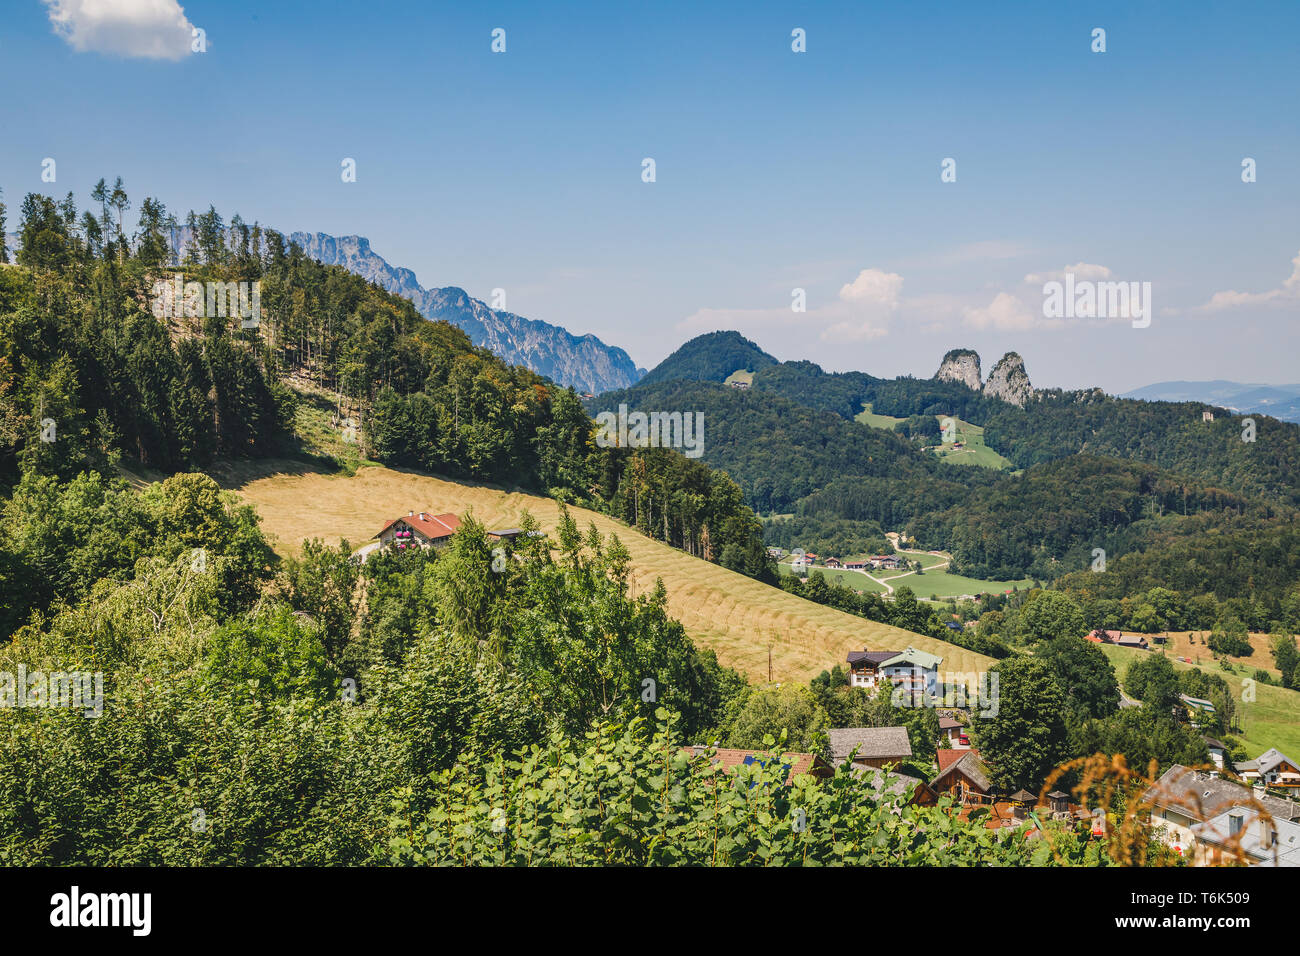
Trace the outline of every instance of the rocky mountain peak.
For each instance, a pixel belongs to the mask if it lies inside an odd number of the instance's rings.
[[[983,389],[984,396],[995,397],[1021,407],[1036,394],[1026,372],[1023,358],[1017,352],[1008,352],[998,362],[991,371]]]
[[[944,357],[934,378],[941,381],[952,381],[961,383],[978,392],[981,387],[981,372],[979,355],[975,351],[967,349],[955,349],[949,351]]]

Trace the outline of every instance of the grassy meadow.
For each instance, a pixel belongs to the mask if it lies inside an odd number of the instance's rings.
[[[804,681],[843,660],[850,650],[899,648],[909,645],[944,656],[943,670],[978,671],[992,665],[992,660],[949,644],[820,606],[651,540],[611,518],[576,507],[571,511],[582,529],[592,522],[602,534],[617,534],[630,552],[633,566],[631,581],[635,592],[646,592],[661,577],[667,589],[669,613],[683,624],[698,645],[714,649],[722,663],[740,670],[755,682],[766,681],[770,645],[774,681]],[[449,481],[420,473],[363,465],[353,474],[333,473],[296,461],[263,461],[232,464],[220,476],[256,509],[279,554],[295,554],[304,539],[316,537],[332,544],[346,538],[354,548],[366,543],[387,520],[411,510],[470,513],[490,528],[516,526],[526,510],[550,533],[557,527],[558,507],[554,500],[508,489]]]

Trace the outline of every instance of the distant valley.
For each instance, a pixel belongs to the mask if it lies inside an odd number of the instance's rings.
[[[1250,384],[1219,380],[1201,382],[1175,381],[1157,383],[1129,391],[1118,397],[1152,401],[1185,402],[1201,402],[1245,413],[1252,412],[1270,415],[1281,420],[1300,423],[1300,384],[1284,385]]]

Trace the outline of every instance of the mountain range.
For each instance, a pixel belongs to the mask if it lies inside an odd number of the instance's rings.
[[[594,335],[575,336],[565,328],[493,308],[457,287],[427,288],[421,285],[412,270],[394,266],[372,250],[368,239],[357,235],[336,237],[323,233],[294,232],[286,237],[303,248],[306,255],[328,265],[339,265],[393,293],[409,298],[421,314],[430,319],[445,320],[465,331],[475,345],[484,346],[510,364],[521,365],[581,392],[594,393],[631,386],[644,374],[623,349],[606,344]]]
[[[425,288],[410,269],[393,265],[372,250],[368,238],[354,235],[341,237],[300,231],[285,235],[287,240],[302,247],[305,255],[327,265],[339,265],[388,291],[410,299],[422,315],[432,320],[444,320],[464,330],[475,345],[485,347],[510,364],[520,365],[583,393],[593,394],[634,385],[644,374],[621,347],[610,346],[592,334],[576,336],[563,327],[492,308],[457,287]],[[189,226],[172,227],[169,240],[179,262],[193,235]],[[4,240],[12,253],[22,245],[18,233],[7,233]]]
[[[1154,401],[1186,402],[1197,401],[1244,413],[1251,412],[1270,415],[1281,420],[1300,423],[1300,384],[1276,385],[1241,383],[1224,380],[1207,381],[1173,381],[1157,383],[1129,391],[1118,397]]]

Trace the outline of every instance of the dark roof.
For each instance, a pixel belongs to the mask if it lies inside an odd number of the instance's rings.
[[[848,663],[853,664],[864,662],[868,662],[878,665],[882,662],[898,655],[901,652],[895,651],[881,651],[866,650],[862,651],[855,651],[849,652],[847,659]]]
[[[1300,820],[1300,803],[1258,792],[1236,783],[1176,764],[1166,771],[1142,797],[1143,801],[1162,808],[1171,809],[1189,816],[1203,820],[1219,814],[1234,806],[1249,805],[1253,800],[1266,809],[1271,816],[1284,820]]]
[[[1058,790],[1055,790],[1047,795],[1049,799],[1057,799],[1066,798],[1068,795],[1065,793]]]
[[[904,794],[908,787],[915,787],[914,798],[917,791],[929,789],[925,781],[908,775],[885,771],[874,767],[854,767],[852,771],[857,778],[863,781],[873,789],[878,797]]]
[[[1037,796],[1023,789],[1021,789],[1011,795],[1009,799],[1014,801],[1023,802],[1037,802]]]
[[[962,723],[954,718],[945,716],[939,718],[939,724],[940,730],[954,729],[965,727]]]
[[[985,793],[992,789],[992,782],[988,775],[988,771],[976,751],[972,750],[966,752],[959,758],[938,774],[931,782],[932,787],[939,789],[941,780],[959,772],[963,774],[968,780]]]
[[[876,728],[840,728],[827,730],[833,759],[836,764],[843,763],[856,748],[856,759],[875,759],[890,758],[899,760],[911,758],[912,752],[906,726]]]
[[[1257,758],[1238,763],[1234,766],[1239,770],[1256,770],[1262,774],[1267,773],[1284,761],[1292,766],[1300,766],[1276,748],[1270,748]]]
[[[1264,847],[1262,819],[1256,808],[1244,807],[1237,811],[1227,810],[1206,821],[1192,825],[1190,829],[1199,842],[1226,848],[1231,855],[1235,849],[1257,862],[1253,865],[1300,867],[1300,825],[1288,820],[1273,819],[1269,828],[1273,834],[1272,846]],[[1235,814],[1241,818],[1241,830],[1233,837],[1229,817]]]

